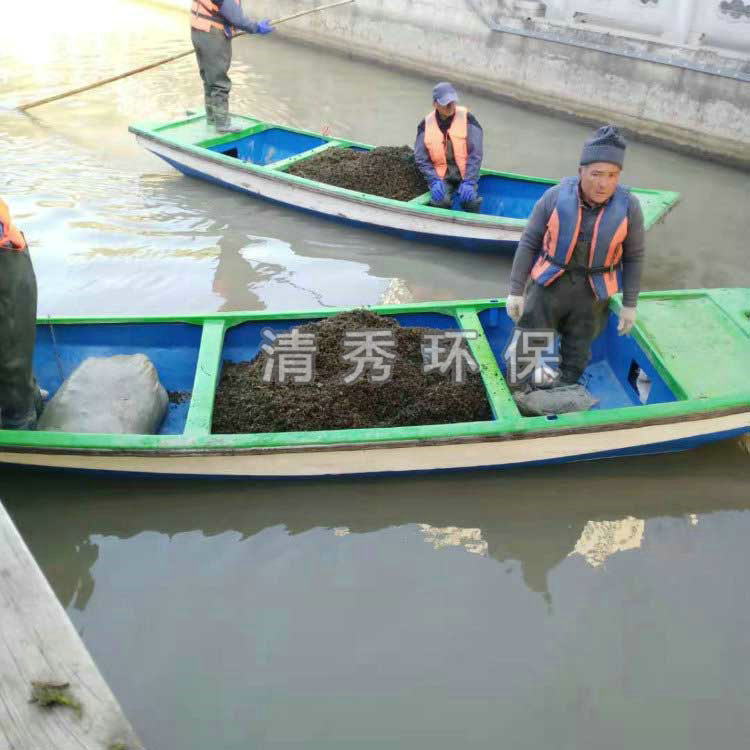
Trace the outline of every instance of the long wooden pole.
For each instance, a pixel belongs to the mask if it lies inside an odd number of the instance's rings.
[[[329,4],[298,12],[294,14],[281,18],[277,20],[271,21],[271,25],[277,25],[309,14],[355,2],[355,0],[339,0],[338,2],[334,2]]]
[[[22,105],[18,109],[23,111],[90,90],[104,85],[136,74],[175,60],[194,53],[194,50],[189,50],[147,65],[142,66],[125,73],[121,74],[78,88],[71,90]]]
[[[191,49],[115,76],[104,79],[91,84],[38,100],[17,107],[19,111],[24,111],[108,84],[176,60],[195,53],[195,49]],[[303,11],[271,21],[273,27],[299,17],[355,2],[355,0],[340,0],[336,2]],[[238,32],[234,37],[245,35],[247,32]]]

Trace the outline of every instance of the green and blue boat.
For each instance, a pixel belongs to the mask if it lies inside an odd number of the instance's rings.
[[[254,196],[349,224],[385,231],[411,239],[510,253],[515,249],[534,204],[555,180],[481,169],[478,190],[483,202],[480,214],[429,206],[429,191],[409,201],[399,201],[342,188],[287,173],[290,167],[330,149],[372,150],[370,145],[236,115],[232,117],[234,125],[246,126],[241,133],[219,136],[202,114],[173,122],[132,125],[129,129],[136,136],[137,142],[184,174]],[[679,193],[663,190],[633,189],[643,208],[646,229],[663,218],[679,199]]]
[[[212,434],[213,402],[224,362],[251,361],[258,353],[264,327],[280,332],[344,311],[337,309],[274,313],[264,311],[159,317],[52,318],[38,321],[34,366],[41,386],[54,394],[71,371],[87,357],[143,353],[151,359],[166,390],[185,392],[187,398],[171,405],[158,435],[103,434],[0,430],[0,463],[16,465],[151,475],[269,477],[309,477],[420,472],[546,464],[689,449],[708,442],[748,435],[750,426],[750,288],[643,293],[639,299],[638,320],[631,336],[617,336],[618,298],[611,299],[608,326],[594,343],[592,360],[582,380],[599,402],[592,410],[545,417],[522,417],[505,381],[502,354],[514,330],[502,300],[453,301],[373,307],[374,312],[393,317],[400,325],[479,332],[468,344],[479,368],[493,418],[478,422],[401,427],[252,434]]]

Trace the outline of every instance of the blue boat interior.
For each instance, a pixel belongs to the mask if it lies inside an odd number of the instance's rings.
[[[279,128],[271,128],[228,142],[208,147],[209,149],[240,160],[263,166],[309,151],[325,144],[329,141],[324,138],[294,132]]]
[[[193,386],[202,331],[202,325],[175,323],[127,323],[65,324],[39,323],[37,327],[36,343],[34,357],[34,371],[40,386],[53,396],[67,377],[88,357],[107,357],[119,354],[143,353],[153,362],[163,386],[169,394],[184,393],[184,401],[170,400],[166,417],[158,434],[181,434],[184,430]]]
[[[617,335],[618,318],[614,313],[609,312],[606,327],[593,343],[591,360],[580,381],[599,402],[592,409],[600,410],[676,401],[676,397],[633,337]],[[507,377],[507,368],[503,354],[512,337],[514,326],[503,308],[493,308],[479,313],[479,318],[501,372]]]
[[[540,182],[532,180],[523,180],[491,175],[480,176],[478,193],[482,200],[480,212],[482,214],[521,219],[525,219],[529,216],[536,202],[551,185],[547,182]],[[457,196],[454,197],[454,206],[457,209],[461,207],[456,204]]]
[[[64,379],[87,357],[143,353],[154,363],[163,386],[171,395],[182,395],[170,401],[167,417],[161,427],[160,434],[181,434],[184,430],[194,382],[202,331],[201,324],[168,322],[164,323],[38,323],[34,363],[35,373],[42,388],[54,395]],[[676,401],[675,396],[633,337],[617,336],[617,317],[610,313],[607,325],[592,347],[592,360],[581,381],[598,401],[594,409],[610,409]],[[250,361],[257,356],[264,341],[263,330],[270,327],[277,334],[320,319],[312,318],[281,321],[246,321],[230,327],[225,334],[221,356],[221,361],[236,362]],[[478,316],[500,370],[506,375],[503,353],[513,334],[513,324],[502,307],[487,309]],[[406,327],[422,327],[440,330],[457,330],[461,327],[453,315],[428,311],[393,315],[399,324]]]
[[[313,157],[320,146],[332,142],[339,148],[345,148],[359,152],[365,152],[372,149],[361,145],[338,143],[336,139],[299,133],[279,127],[269,127],[229,141],[206,146],[207,149],[239,160],[261,166],[268,166],[297,156],[299,161]],[[509,218],[524,219],[529,216],[535,203],[550,186],[550,182],[483,174],[479,179],[478,193],[482,200],[480,214]],[[429,193],[425,193],[412,201],[422,204],[429,202]],[[452,210],[462,210],[456,190]]]

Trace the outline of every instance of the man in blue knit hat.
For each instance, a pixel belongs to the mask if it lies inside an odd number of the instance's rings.
[[[520,331],[554,331],[560,335],[560,370],[549,385],[570,385],[578,382],[591,357],[591,343],[606,325],[609,296],[623,291],[623,303],[619,313],[618,334],[627,335],[634,325],[645,251],[643,213],[638,199],[619,183],[627,144],[614,126],[608,125],[598,129],[584,144],[577,177],[567,178],[545,192],[536,204],[525,228],[514,257],[506,310]]]

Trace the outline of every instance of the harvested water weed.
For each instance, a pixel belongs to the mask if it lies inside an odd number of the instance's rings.
[[[37,703],[44,708],[50,709],[56,706],[64,706],[70,708],[80,718],[82,714],[82,708],[80,702],[75,699],[69,692],[69,683],[60,683],[31,681],[32,691],[30,702]]]
[[[384,146],[368,151],[358,151],[346,148],[331,148],[315,156],[292,165],[288,170],[290,174],[352,190],[395,200],[408,201],[427,192],[428,187],[414,160],[413,150],[407,146],[396,147]]]
[[[263,381],[270,355],[262,351],[252,362],[224,363],[215,401],[213,424],[213,433],[257,433],[419,425],[482,421],[493,418],[479,372],[465,372],[463,382],[454,382],[453,372],[435,370],[424,373],[423,335],[446,333],[435,329],[401,327],[396,320],[364,310],[356,310],[299,327],[300,334],[315,333],[317,345],[313,375],[309,383]],[[352,382],[344,382],[354,369],[345,343],[348,332],[385,331],[394,341],[389,377],[382,382],[372,382],[367,372]]]

